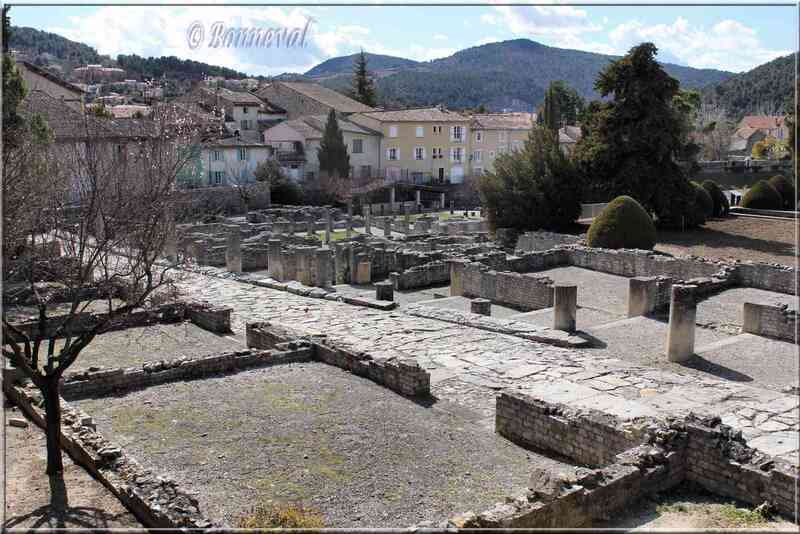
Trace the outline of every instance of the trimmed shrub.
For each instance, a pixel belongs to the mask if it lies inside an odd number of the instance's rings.
[[[795,187],[789,179],[782,175],[776,175],[768,180],[768,183],[774,187],[777,192],[781,195],[782,201],[782,209],[795,210]]]
[[[712,217],[714,213],[714,202],[712,196],[706,189],[696,182],[692,182],[692,184],[695,188],[696,192],[696,204],[703,214],[705,219]]]
[[[727,215],[729,207],[729,203],[726,196],[722,191],[722,190],[717,183],[709,179],[703,182],[702,186],[710,195],[713,201],[713,216],[717,217]],[[727,204],[728,208],[725,208]]]
[[[591,247],[610,248],[614,249],[625,248],[652,249],[656,239],[656,231],[655,226],[651,218],[641,205],[634,198],[627,196],[619,196],[611,201],[593,221],[588,231],[587,238],[587,244]]]
[[[742,207],[754,209],[782,209],[783,200],[780,194],[770,183],[765,180],[761,180],[747,191],[742,200]]]

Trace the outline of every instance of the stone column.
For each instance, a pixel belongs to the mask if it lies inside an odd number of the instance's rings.
[[[673,285],[671,289],[671,296],[668,333],[667,337],[666,350],[668,360],[674,362],[682,362],[688,360],[694,353],[696,311],[695,290],[697,286],[691,285]]]
[[[376,289],[376,300],[383,301],[393,301],[393,283],[390,281],[382,281],[374,284]]]
[[[554,285],[554,329],[570,332],[574,332],[576,327],[577,293],[577,286]]]
[[[350,239],[352,235],[353,225],[353,213],[352,200],[348,200],[347,207],[347,213],[346,234],[346,238]]]
[[[325,231],[325,243],[328,244],[331,242],[332,222],[331,210],[326,210]]]
[[[315,222],[316,222],[315,218],[313,214],[309,214],[308,216],[307,223],[307,232],[308,236],[312,237],[315,236]]]
[[[370,205],[366,205],[364,209],[365,211],[365,232],[369,237],[371,234],[371,209]]]
[[[363,253],[356,255],[356,264],[355,271],[356,269],[355,284],[362,285],[369,284],[371,281],[371,263],[368,254]]]
[[[385,217],[386,218],[383,218],[384,229],[383,227],[384,233],[384,237],[386,238],[390,238],[391,236],[391,217]]]
[[[452,199],[450,202],[450,213],[453,214],[454,212],[454,202]]]
[[[391,187],[390,192],[390,208],[392,214],[396,211],[396,189],[395,187]]]
[[[268,242],[268,275],[269,277],[278,281],[282,281],[283,277],[283,270],[281,254],[281,241],[278,239],[270,239]]]
[[[330,287],[331,283],[330,267],[331,259],[331,253],[329,248],[318,248],[315,252],[315,263],[316,269],[315,278],[316,286],[324,288]]]
[[[410,218],[409,207],[407,203],[403,203],[403,219],[405,227],[407,228],[410,222]]]
[[[629,279],[628,310],[628,317],[646,316],[650,314],[654,311],[656,305],[657,287],[657,278],[653,277],[638,277]]]
[[[445,208],[445,194],[443,191],[440,195],[440,210],[444,210]]]
[[[231,225],[226,228],[228,233],[227,236],[226,261],[226,268],[229,272],[240,273],[242,270],[241,234],[239,225]]]
[[[416,199],[417,212],[421,211],[421,190],[417,188],[416,193]]]
[[[491,316],[491,301],[487,299],[477,298],[470,301],[470,311],[473,313],[482,315],[487,316]]]

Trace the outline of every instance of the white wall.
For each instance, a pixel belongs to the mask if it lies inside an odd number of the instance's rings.
[[[209,172],[221,171],[225,173],[225,178],[229,185],[234,185],[240,181],[254,181],[254,172],[258,164],[271,158],[272,150],[268,147],[247,147],[248,160],[239,161],[239,147],[220,147],[214,148],[210,147],[202,148],[201,159],[203,166],[203,183],[214,183],[209,181]],[[213,150],[219,150],[222,154],[222,159],[218,161],[213,160]]]

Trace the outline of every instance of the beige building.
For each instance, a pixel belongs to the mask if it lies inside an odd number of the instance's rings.
[[[475,175],[479,175],[486,171],[494,171],[494,160],[500,155],[522,148],[526,139],[536,120],[536,115],[532,113],[518,112],[502,113],[475,114],[471,116],[470,154],[471,172]]]
[[[267,161],[272,155],[272,148],[262,143],[247,141],[238,136],[212,140],[202,144],[200,158],[201,172],[200,176],[206,181],[208,186],[231,185],[241,185],[255,181],[255,170],[259,163]]]
[[[469,150],[470,121],[468,117],[441,107],[434,107],[394,111],[381,111],[355,114],[349,117],[351,121],[381,133],[382,139],[378,160],[379,175],[389,180],[408,181],[415,183],[461,183],[470,171]]]
[[[75,85],[65,81],[45,70],[33,64],[23,61],[18,61],[16,64],[22,78],[24,79],[26,87],[29,92],[39,91],[59,100],[71,108],[79,111],[83,111],[83,104],[86,91]]]
[[[317,154],[327,121],[327,115],[315,115],[280,123],[264,132],[264,142],[275,150],[275,155],[287,175],[298,181],[312,181],[319,178],[319,163]],[[337,120],[350,156],[351,176],[355,178],[371,178],[378,172],[381,137],[380,133],[340,117]]]

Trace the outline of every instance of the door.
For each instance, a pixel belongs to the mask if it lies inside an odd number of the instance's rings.
[[[443,183],[444,181],[444,177],[445,169],[440,167],[439,169],[438,167],[438,179],[439,183]]]

